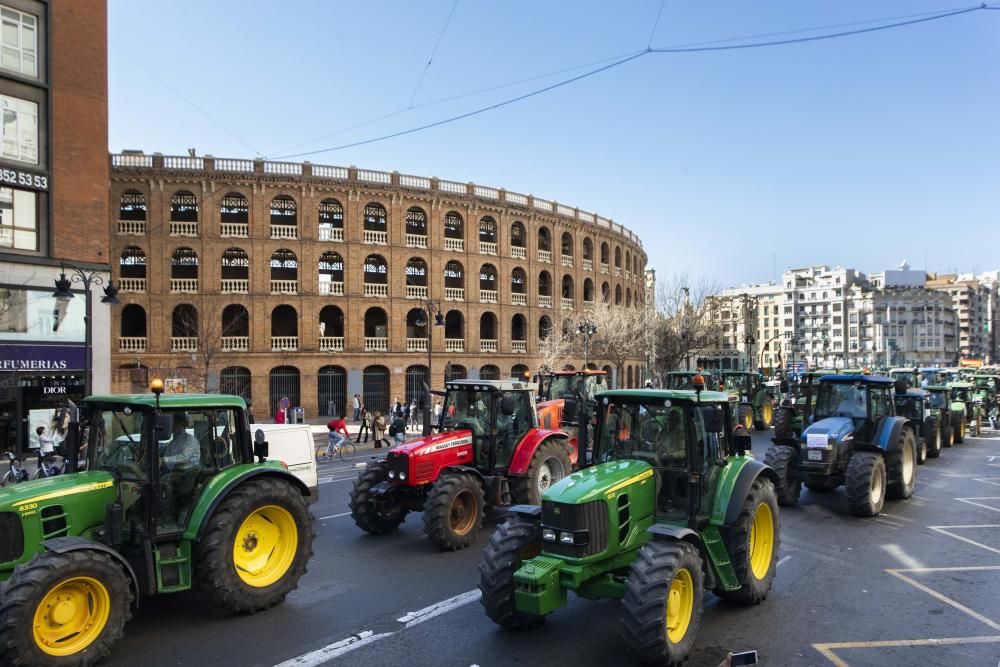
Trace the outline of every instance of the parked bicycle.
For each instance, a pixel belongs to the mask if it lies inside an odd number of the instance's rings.
[[[57,463],[53,454],[39,455],[38,467],[32,475],[31,479],[39,479],[53,477],[64,473],[66,464],[65,460],[61,463]]]
[[[22,462],[13,452],[7,451],[5,454],[9,461],[9,469],[0,480],[0,487],[6,486],[12,484],[28,481],[29,475]]]

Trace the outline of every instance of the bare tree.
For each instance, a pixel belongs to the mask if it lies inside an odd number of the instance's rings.
[[[648,350],[648,340],[647,331],[653,324],[654,316],[653,311],[643,306],[629,307],[613,306],[605,301],[595,305],[585,316],[595,325],[596,332],[592,340],[592,356],[608,359],[615,365],[619,381],[622,377],[622,371],[627,359],[644,358]]]
[[[246,309],[238,312],[225,313],[225,307],[216,300],[202,297],[198,308],[185,309],[175,312],[173,326],[174,334],[189,339],[185,353],[190,355],[192,366],[174,368],[176,375],[184,379],[189,389],[198,392],[218,391],[217,372],[218,358],[224,353],[239,351],[239,346],[234,346],[234,341],[248,335],[249,320]]]
[[[711,296],[720,290],[715,282],[702,278],[694,278],[686,273],[679,273],[671,276],[658,286],[656,297],[656,312],[654,324],[651,328],[655,353],[654,372],[662,382],[667,372],[691,366],[690,358],[699,351],[714,344],[721,331],[717,318],[713,317],[714,302]]]
[[[572,362],[574,356],[576,339],[575,330],[578,315],[574,310],[558,309],[545,315],[551,320],[551,327],[548,331],[540,330],[538,351],[539,365],[538,371],[543,373],[561,369],[566,365]]]

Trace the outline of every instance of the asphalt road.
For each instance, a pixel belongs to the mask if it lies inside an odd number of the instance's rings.
[[[844,491],[819,495],[804,489],[798,507],[781,509],[781,551],[775,586],[767,600],[756,608],[733,607],[707,594],[702,625],[690,666],[718,665],[728,651],[758,649],[761,665],[900,665],[997,666],[1000,661],[1000,433],[989,431],[982,438],[969,438],[918,469],[916,494],[909,501],[889,501],[878,519],[861,519],[849,515]],[[382,665],[439,666],[569,664],[582,666],[633,665],[620,638],[619,601],[593,602],[574,598],[542,627],[527,634],[503,632],[484,616],[476,588],[481,550],[497,521],[490,517],[475,547],[456,553],[438,553],[423,536],[421,515],[409,515],[398,534],[374,538],[357,529],[347,513],[347,494],[356,472],[340,462],[321,466],[321,499],[313,508],[317,537],[309,572],[282,606],[253,616],[237,616],[212,608],[195,593],[144,599],[106,665],[213,665],[304,667],[327,664],[342,667]],[[754,434],[754,454],[762,459],[770,433]]]

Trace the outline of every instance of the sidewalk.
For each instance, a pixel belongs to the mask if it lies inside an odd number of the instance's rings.
[[[390,447],[395,445],[394,439],[388,436],[388,431],[385,437],[392,444],[388,446],[383,441],[383,447],[376,451],[374,447],[375,442],[369,431],[367,442],[357,442],[357,436],[360,426],[360,422],[353,422],[348,421],[347,426],[351,439],[354,443],[358,454],[373,452],[384,452]],[[326,427],[327,419],[319,423],[321,420],[306,420],[312,431],[317,454],[328,446],[328,431]],[[408,428],[406,434],[406,441],[408,442],[422,437],[422,424],[414,428]]]

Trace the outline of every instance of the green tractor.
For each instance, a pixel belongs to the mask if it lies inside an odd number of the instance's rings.
[[[960,438],[964,433],[964,403],[953,403],[951,399],[951,390],[945,385],[930,385],[924,388],[930,394],[930,402],[931,414],[936,419],[941,436],[942,447],[951,447],[955,444],[961,442]]]
[[[615,390],[599,394],[596,434],[590,465],[554,484],[543,494],[541,506],[522,505],[511,508],[508,518],[498,526],[484,550],[479,587],[487,616],[503,628],[525,630],[543,624],[546,615],[567,604],[568,590],[585,599],[621,598],[625,640],[637,657],[647,664],[676,665],[687,658],[694,644],[702,616],[704,591],[711,590],[723,599],[747,605],[763,602],[773,584],[779,548],[779,520],[774,471],[748,455],[750,436],[738,426],[738,401],[723,392],[666,390]]]
[[[779,406],[775,409],[774,418],[775,438],[798,438],[811,419],[811,415],[815,405],[816,393],[815,386],[818,378],[838,372],[831,370],[815,370],[805,372],[799,375],[797,382],[789,383],[787,389],[782,392],[783,398]]]
[[[163,382],[153,381],[154,395],[95,395],[70,408],[71,420],[65,453],[71,466],[67,474],[0,488],[0,665],[90,665],[109,653],[141,596],[198,589],[210,602],[235,612],[259,612],[280,603],[297,585],[311,557],[314,534],[307,502],[308,488],[279,462],[265,462],[268,447],[261,430],[252,440],[244,400],[235,396],[174,394],[159,398]]]
[[[673,371],[666,373],[666,379],[665,388],[675,390],[693,390],[694,386],[694,378],[699,375],[703,377],[708,387],[713,387],[718,386],[718,380],[710,371],[700,370],[678,371]]]
[[[982,417],[985,418],[992,415],[995,422],[998,409],[1000,409],[1000,375],[993,373],[984,373],[974,375],[971,381],[975,385],[974,392],[974,397],[981,405]]]
[[[739,421],[747,430],[754,429],[761,431],[770,429],[773,423],[775,407],[775,400],[765,387],[763,377],[758,373],[739,371],[722,371],[721,382],[729,393],[737,398],[740,404],[739,413]]]
[[[956,438],[956,442],[963,443],[966,432],[975,437],[981,434],[982,419],[984,415],[983,403],[977,399],[973,382],[961,381],[955,381],[947,385],[951,392],[952,408],[956,412],[960,407],[963,415],[960,431]]]

